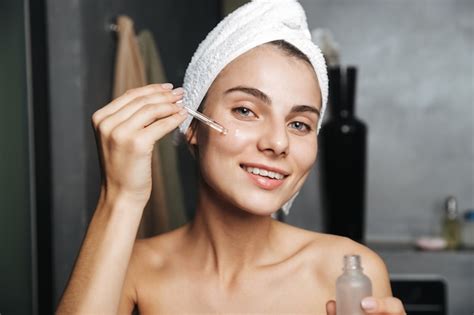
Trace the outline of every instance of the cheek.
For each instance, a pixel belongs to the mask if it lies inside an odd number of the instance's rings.
[[[293,148],[293,158],[295,162],[303,174],[309,173],[316,160],[318,150],[318,146],[317,139],[310,139],[312,140],[302,142],[294,143]]]
[[[226,122],[226,124],[222,123],[229,131],[225,136],[204,126],[198,138],[199,160],[202,178],[208,185],[212,187],[218,192],[228,196],[231,199],[233,195],[228,195],[235,185],[235,181],[240,178],[242,171],[238,164],[243,161],[242,156],[248,156],[248,152],[254,152],[255,142],[258,136],[254,131],[248,129],[255,129]],[[221,175],[226,173],[226,177]]]
[[[226,155],[230,155],[235,156],[244,152],[247,148],[251,146],[255,147],[255,144],[259,136],[258,131],[259,130],[249,124],[242,124],[242,122],[229,119],[223,120],[219,120],[228,131],[227,135],[222,135],[209,129],[205,131],[207,133],[200,138],[204,140],[200,143],[200,147],[205,147],[209,154],[212,150],[213,154]]]
[[[229,132],[228,132],[226,141],[228,141],[230,145],[234,147],[237,152],[242,152],[242,149],[249,145],[255,145],[258,140],[259,134],[255,127],[252,129],[252,125],[246,124],[236,121],[233,122],[227,122]]]

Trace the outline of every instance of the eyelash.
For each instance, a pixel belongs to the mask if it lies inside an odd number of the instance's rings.
[[[299,132],[308,133],[312,131],[312,129],[308,124],[298,121],[293,121],[295,122],[291,122],[290,125],[301,124],[304,128],[304,130],[303,130],[296,128],[295,129]]]
[[[248,115],[251,113],[254,117],[258,117],[257,116],[253,111],[248,108],[244,106],[240,106],[235,108],[234,109],[233,107],[232,112],[237,114],[242,117],[247,118],[252,117]],[[293,128],[299,132],[304,133],[308,133],[312,131],[312,130],[311,126],[307,124],[300,121],[294,121],[289,124],[291,125],[300,124],[304,127],[304,131],[298,128]],[[246,110],[246,114],[241,113]]]
[[[256,116],[254,112],[248,108],[243,106],[239,106],[239,107],[234,108],[233,107],[232,112],[236,113],[241,116],[246,117],[251,117],[247,115],[242,113],[242,110],[246,110],[248,112],[246,113],[251,113],[255,116]]]

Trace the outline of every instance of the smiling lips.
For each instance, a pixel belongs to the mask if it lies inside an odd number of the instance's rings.
[[[271,190],[275,189],[280,186],[288,175],[286,172],[280,171],[272,168],[272,169],[265,168],[261,166],[258,167],[254,165],[250,166],[248,165],[240,165],[245,170],[252,181],[259,187],[267,190]]]

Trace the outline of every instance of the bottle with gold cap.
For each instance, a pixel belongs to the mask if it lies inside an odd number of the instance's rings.
[[[459,248],[461,235],[460,234],[461,223],[459,217],[459,213],[456,198],[451,196],[446,199],[445,212],[442,225],[442,231],[443,237],[446,241],[446,249],[455,249]]]

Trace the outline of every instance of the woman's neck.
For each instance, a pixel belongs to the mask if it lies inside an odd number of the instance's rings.
[[[275,228],[276,222],[269,216],[261,216],[250,213],[236,207],[219,197],[218,193],[205,184],[200,184],[199,189],[199,198],[195,218],[189,227],[188,234],[192,247],[193,255],[206,271],[219,275],[219,279],[225,283],[230,283],[238,274],[247,269],[271,263],[272,259],[277,251],[276,232]]]

